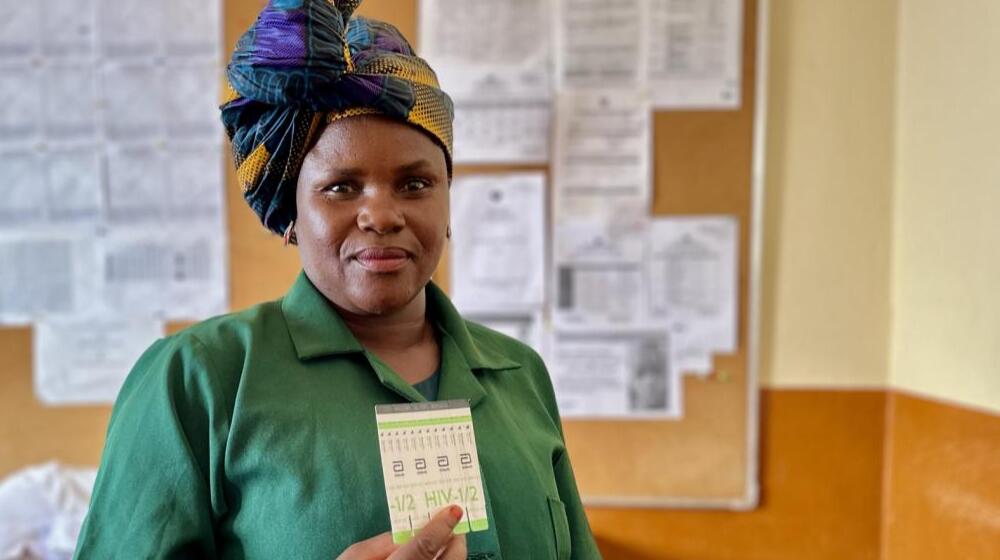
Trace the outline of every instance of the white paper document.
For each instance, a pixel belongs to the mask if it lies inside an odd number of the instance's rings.
[[[161,54],[163,38],[167,33],[164,7],[169,3],[145,0],[98,0],[101,55],[110,58],[127,58],[142,59]],[[192,14],[193,19],[201,14]]]
[[[103,93],[103,102],[106,107],[104,122],[107,138],[116,142],[130,142],[148,140],[161,136],[163,132],[163,121],[167,116],[165,111],[150,110],[151,107],[164,106],[163,97],[168,89],[164,87],[164,73],[162,67],[143,61],[109,64],[102,69],[101,77],[101,89]]]
[[[97,0],[46,0],[38,3],[42,6],[42,32],[43,52],[46,56],[81,58],[89,58],[94,51],[97,23]]]
[[[71,148],[55,149],[48,152],[45,158],[46,170],[47,219],[50,226],[65,225],[94,225],[103,217],[102,179],[104,175],[101,157],[97,149],[88,146]]]
[[[80,312],[85,309],[93,289],[93,246],[88,239],[80,239],[78,235],[66,234],[61,235],[49,234],[30,235],[7,234],[0,237],[0,325],[23,325],[41,317],[66,315]]]
[[[85,147],[67,148],[44,150],[0,150],[0,175],[5,181],[6,194],[0,201],[0,230],[19,231],[44,231],[48,228],[65,225],[95,225],[100,217],[102,201],[101,194],[101,165],[95,150]]]
[[[455,99],[454,141],[455,145],[454,160],[455,164],[508,163],[543,163],[549,160],[549,141],[552,116],[552,102],[550,97],[511,97],[505,99],[467,98]]]
[[[107,404],[113,402],[125,378],[143,352],[154,342],[164,335],[164,322],[135,316],[115,316],[95,317],[82,315],[68,318],[43,320],[35,324],[33,343],[34,349],[34,379],[35,393],[41,401],[49,405]]]
[[[172,138],[191,140],[211,140],[221,135],[221,129],[218,122],[218,106],[220,75],[220,68],[210,59],[199,63],[171,64],[165,68],[165,76],[169,76],[170,85],[164,92],[166,113],[165,120],[167,134]]]
[[[0,152],[0,178],[2,178],[4,195],[0,199],[0,229],[16,230],[41,223],[46,217],[46,201],[44,185],[45,175],[43,158],[33,150],[9,150]]]
[[[627,91],[637,89],[643,85],[642,61],[644,53],[643,32],[644,0],[557,0],[556,19],[556,78],[559,89],[596,88],[621,88]]]
[[[98,130],[98,116],[99,110],[97,73],[91,65],[73,60],[47,64],[44,70],[45,81],[44,98],[44,131],[47,142],[85,141],[94,143]]]
[[[225,312],[227,299],[227,274],[225,268],[225,249],[221,234],[209,230],[144,232],[118,228],[106,237],[100,238],[97,243],[98,265],[100,269],[100,299],[106,310],[127,310],[134,313],[172,320],[196,320]]]
[[[540,173],[518,173],[520,174],[463,176],[455,179],[451,192],[452,199],[451,294],[456,306],[463,312],[532,310],[540,307],[544,297],[545,253],[545,176]]]
[[[221,10],[219,0],[0,0],[0,180],[0,325],[39,324],[35,360],[39,396],[51,402],[109,402],[138,353],[162,333],[162,320],[201,320],[228,309],[228,271],[224,214],[223,144],[217,106],[220,77]]]
[[[165,200],[163,196],[166,185],[164,150],[148,145],[130,145],[121,148],[111,150],[108,157],[107,216],[111,223],[147,223],[151,220],[158,220],[163,217]]]
[[[551,20],[552,0],[423,0],[420,4],[420,55],[430,62],[443,88],[449,93],[455,104],[455,163],[480,163],[503,162],[538,163],[547,161],[551,112],[551,48],[549,28]]]
[[[170,222],[177,223],[202,222],[202,227],[215,228],[222,221],[224,198],[224,194],[220,186],[223,182],[223,164],[218,144],[188,143],[170,145],[167,150],[166,175],[166,214]]]
[[[634,91],[608,91],[566,92],[558,96],[554,172],[554,215],[556,221],[584,217],[610,219],[615,216],[647,215],[651,196],[651,114],[647,98]]]
[[[642,320],[644,306],[644,273],[642,261],[645,249],[645,232],[641,223],[615,225],[596,222],[573,222],[554,225],[554,305],[553,318],[556,325],[593,326],[599,327],[634,324]]]
[[[644,328],[619,328],[612,330],[556,330],[552,336],[547,359],[562,417],[614,417],[634,419],[641,418],[659,419],[680,417],[682,413],[681,378],[671,362],[671,344],[669,333],[663,328],[648,327]]]
[[[674,338],[675,354],[679,367],[688,372],[703,373],[710,371],[712,354],[735,352],[738,346],[738,325],[739,239],[737,218],[730,216],[678,216],[655,219],[650,223],[647,268],[648,307],[650,319],[667,323]]]
[[[218,36],[220,27],[219,21],[221,15],[220,0],[170,0],[164,3],[165,9],[166,32],[165,47],[168,56],[195,56],[211,58],[215,57],[219,48]]]
[[[42,28],[42,2],[18,0],[0,0],[0,61],[11,58],[23,58],[36,52],[38,39]]]
[[[3,74],[3,78],[0,82],[0,146],[13,144],[23,146],[30,142],[39,141],[43,111],[43,73],[41,68],[36,65],[21,63],[16,65],[0,65],[0,70]]]
[[[648,83],[654,107],[670,109],[687,108],[714,109],[739,108],[741,100],[743,0],[650,0],[648,42]]]

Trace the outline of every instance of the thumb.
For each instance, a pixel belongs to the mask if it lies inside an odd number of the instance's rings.
[[[462,508],[456,505],[452,505],[441,510],[420,530],[410,542],[400,548],[388,558],[392,560],[432,560],[447,546],[454,536],[453,531],[463,514]]]

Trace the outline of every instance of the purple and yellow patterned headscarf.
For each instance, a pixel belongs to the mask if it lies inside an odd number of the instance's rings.
[[[340,118],[365,114],[381,114],[413,125],[429,134],[444,149],[450,175],[451,165],[453,108],[451,100],[440,88],[433,70],[414,51],[397,29],[386,23],[350,15],[362,0],[271,0],[252,26],[239,40],[227,70],[228,85],[221,111],[222,120],[232,142],[237,179],[249,204],[267,228],[281,235],[295,218],[295,190],[300,166],[307,149],[326,123]]]

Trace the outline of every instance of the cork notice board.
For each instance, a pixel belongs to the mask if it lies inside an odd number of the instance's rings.
[[[731,214],[740,218],[739,351],[715,358],[715,372],[707,378],[686,377],[684,389],[684,419],[677,421],[565,421],[567,440],[581,492],[589,504],[747,508],[756,504],[757,402],[755,371],[756,264],[759,260],[761,128],[760,49],[765,0],[745,0],[744,15],[742,106],[738,111],[659,112],[655,116],[653,214]],[[27,329],[0,329],[0,462],[0,476],[28,465],[51,460],[80,465],[98,464],[110,407],[43,407],[34,396],[31,384],[31,331]],[[283,295],[300,269],[296,250],[282,247],[280,240],[264,231],[242,200],[228,157],[219,163],[226,169],[231,303],[234,310]],[[417,0],[365,0],[359,13],[393,23],[414,42],[417,34]],[[264,0],[227,0],[222,3],[226,54],[264,5]],[[456,174],[529,170],[548,171],[544,166],[457,167]],[[434,279],[447,288],[447,258]],[[184,326],[174,323],[171,332]]]

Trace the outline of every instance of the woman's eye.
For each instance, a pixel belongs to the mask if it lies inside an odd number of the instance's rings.
[[[335,183],[327,186],[323,189],[325,193],[334,194],[348,194],[353,192],[353,188],[351,184],[347,183]]]
[[[409,179],[404,183],[403,190],[406,192],[417,192],[427,188],[431,186],[431,182],[423,179]]]

